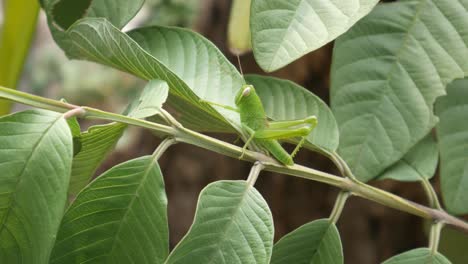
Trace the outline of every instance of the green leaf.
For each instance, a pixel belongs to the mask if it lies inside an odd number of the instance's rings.
[[[42,4],[49,15],[53,24],[59,25],[62,29],[66,29],[79,19],[86,17],[96,17],[105,18],[118,28],[122,28],[136,15],[143,5],[145,1],[143,0],[135,0],[131,1],[123,0],[83,0],[79,1],[71,0],[44,0]]]
[[[93,126],[88,129],[88,131],[82,133],[80,137],[81,149],[79,153],[74,157],[72,167],[72,174],[70,182],[69,193],[71,195],[75,195],[84,187],[88,184],[98,167],[107,155],[113,148],[122,135],[127,125],[116,123],[112,123],[110,124]]]
[[[145,1],[146,0],[134,0],[130,1],[126,0],[94,0],[91,5],[87,13],[87,17],[94,17],[98,18],[100,17],[105,18],[118,28],[123,28],[138,12],[142,7]]]
[[[329,151],[335,151],[338,146],[339,140],[338,128],[332,112],[326,104],[318,97],[304,88],[290,81],[270,77],[266,77],[255,75],[246,75],[246,81],[254,86],[261,99],[268,117],[274,120],[288,120],[299,119],[314,115],[318,117],[318,124],[309,137],[308,141],[319,148],[323,148]]]
[[[319,1],[313,0],[292,0],[288,1],[278,0],[253,0],[251,10],[250,25],[252,33],[252,41],[253,49],[256,60],[262,69],[268,72],[276,70],[286,65],[308,53],[319,48],[339,36],[347,30],[360,19],[371,11],[378,2],[377,0],[342,1],[324,0]]]
[[[61,0],[57,1],[53,1],[52,13],[54,21],[57,25],[64,29],[66,29],[70,26],[76,21],[81,18],[84,17],[91,4],[92,0],[83,0],[79,1],[71,0]],[[45,2],[50,2],[49,0]]]
[[[74,159],[69,194],[74,196],[85,186],[89,183],[96,170],[121,137],[124,131],[127,126],[123,124],[111,123],[112,124],[94,126],[80,135],[80,152]],[[162,105],[167,100],[168,87],[166,82],[158,80],[151,80],[145,87],[137,100],[134,101],[128,108],[129,116],[136,118],[145,118],[155,115],[160,112]]]
[[[4,19],[0,29],[0,56],[1,60],[0,67],[0,85],[16,89],[21,76],[24,63],[29,50],[33,34],[35,31],[39,6],[37,0],[3,0]],[[0,115],[8,114],[12,105],[12,101],[0,100]]]
[[[429,134],[408,151],[408,153],[399,161],[390,167],[382,174],[377,178],[378,180],[389,179],[400,181],[420,181],[424,178],[431,179],[435,174],[438,161],[438,151],[437,144],[432,135]]]
[[[169,256],[167,263],[269,263],[273,244],[273,222],[271,213],[263,197],[253,188],[244,181],[219,181],[209,185],[201,192],[194,221],[189,231]]]
[[[450,264],[451,262],[446,258],[442,254],[438,253],[433,254],[430,249],[426,248],[420,248],[411,250],[398,255],[391,258],[381,264]]]
[[[117,165],[99,177],[89,185],[80,193],[63,218],[51,258],[50,263],[140,263],[163,263],[168,254],[167,200],[164,188],[163,178],[157,162],[150,156],[146,156]]]
[[[240,131],[241,127],[238,113],[219,108],[215,109],[208,104],[199,102],[200,98],[222,104],[234,106],[235,95],[243,83],[243,79],[234,67],[213,44],[198,34],[188,30],[175,28],[157,27],[158,26],[138,29],[127,34],[123,33],[103,19],[92,19],[88,18],[75,23],[66,33],[70,42],[70,46],[61,47],[72,51],[70,55],[74,58],[90,60],[126,71],[147,80],[158,79],[166,81],[170,88],[169,103],[183,113],[182,123],[187,120],[199,120],[198,128],[211,129],[219,131],[233,131],[232,126]],[[194,108],[199,109],[193,112]]]
[[[81,136],[81,129],[78,121],[76,117],[73,117],[66,120],[70,129],[72,135],[73,141],[73,155],[75,156],[80,152],[82,147]]]
[[[72,157],[72,137],[65,119],[59,114],[47,111],[34,110],[22,112],[0,118],[0,259],[0,263],[47,263],[66,204]]]
[[[352,29],[337,40],[335,44],[332,67],[332,80],[331,97],[332,107],[340,129],[340,146],[338,151],[358,178],[363,181],[368,181],[378,176],[387,168],[399,160],[432,129],[436,121],[433,112],[433,105],[437,97],[445,93],[445,86],[453,79],[468,74],[468,31],[465,30],[468,20],[466,13],[468,2],[456,0],[413,0],[395,2],[378,5],[369,15],[357,23]]]
[[[68,125],[69,125],[70,130],[73,137],[80,137],[81,135],[81,129],[78,121],[76,117],[73,117],[66,120]]]
[[[292,263],[297,264],[306,264],[310,263],[319,264],[338,264],[343,263],[343,252],[339,233],[335,225],[327,219],[321,219],[306,224],[293,231],[285,236],[276,243],[273,249],[272,264]]]
[[[134,101],[130,107],[129,114],[127,114],[131,117],[138,118],[144,118],[159,114],[163,104],[167,100],[168,92],[169,88],[166,82],[158,80],[151,80],[145,87],[141,93],[138,99]]]
[[[468,195],[466,191],[468,187],[468,123],[465,121],[468,120],[468,79],[457,80],[449,85],[446,96],[439,99],[436,104],[436,113],[439,117],[440,121],[437,126],[437,134],[441,159],[440,166],[441,186],[443,199],[448,211],[454,214],[464,214],[468,213]]]

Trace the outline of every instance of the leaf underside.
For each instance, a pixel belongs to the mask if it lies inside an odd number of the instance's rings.
[[[318,264],[343,264],[343,252],[339,233],[335,225],[327,219],[321,219],[306,224],[288,234],[276,243],[273,249],[272,264],[292,263],[299,264],[307,264],[311,263]]]
[[[163,263],[168,254],[167,200],[162,175],[158,165],[152,156],[145,156],[117,165],[97,178],[80,193],[63,218],[51,258],[50,263],[146,263],[150,264]]]
[[[29,110],[0,118],[0,259],[0,263],[47,263],[66,203],[73,151],[73,145],[71,133],[65,120],[61,114],[40,110]]]
[[[436,114],[441,118],[436,128],[441,159],[440,168],[441,186],[443,199],[448,211],[454,214],[464,214],[468,213],[468,196],[467,192],[468,186],[468,123],[465,121],[468,120],[468,79],[466,78],[461,80],[457,80],[450,84],[447,91],[447,96],[440,98],[436,104]]]
[[[375,178],[387,168],[399,160],[432,129],[436,121],[433,112],[433,105],[437,97],[444,94],[446,85],[452,80],[463,76],[468,73],[468,31],[466,31],[468,2],[455,0],[432,1],[428,0],[413,0],[378,5],[369,15],[357,23],[351,30],[336,41],[333,56],[331,102],[340,130],[340,143],[339,152],[359,179],[365,181]]]
[[[251,8],[250,26],[252,33],[252,43],[254,55],[257,62],[263,70],[270,72],[278,69],[290,63],[308,53],[321,47],[334,39],[346,31],[360,19],[371,11],[374,6],[380,1],[376,0],[342,1],[323,0],[319,1],[313,0],[291,0],[287,1],[279,0],[253,0]]]
[[[194,221],[188,233],[176,247],[170,255],[166,263],[255,263],[264,264],[269,263],[273,245],[273,227],[272,216],[267,204],[261,195],[244,181],[219,181],[209,185],[201,192]]]
[[[408,151],[408,152],[403,158],[383,172],[377,179],[380,180],[387,179],[391,179],[399,181],[420,181],[424,178],[429,179],[435,175],[438,161],[438,151],[437,144],[433,136],[429,134]]]

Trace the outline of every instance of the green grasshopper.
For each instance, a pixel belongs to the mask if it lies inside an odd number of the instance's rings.
[[[249,139],[245,142],[241,156],[238,158],[242,158],[247,147],[253,139],[255,144],[272,155],[280,162],[285,165],[289,166],[294,164],[293,158],[300,148],[305,143],[306,138],[317,125],[317,119],[314,115],[303,119],[284,121],[269,121],[267,117],[262,103],[253,85],[244,84],[236,95],[235,100],[236,108],[202,100],[204,102],[238,112],[240,116],[242,128],[249,134]],[[296,147],[290,155],[280,144],[277,140],[291,138],[293,137],[302,137]]]

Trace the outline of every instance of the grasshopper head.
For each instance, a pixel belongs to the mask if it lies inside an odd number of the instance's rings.
[[[252,93],[256,93],[255,92],[254,86],[245,84],[241,88],[238,92],[235,99],[235,104],[238,105],[246,98],[248,98]]]

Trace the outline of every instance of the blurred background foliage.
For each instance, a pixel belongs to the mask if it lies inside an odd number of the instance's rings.
[[[68,60],[51,38],[44,15],[40,13],[35,36],[18,89],[54,99],[63,98],[75,104],[92,106],[115,112],[122,112],[130,100],[138,94],[145,83],[131,75],[89,62]],[[372,264],[409,249],[426,245],[426,237],[419,218],[356,198],[349,201],[338,224],[344,245],[346,263]],[[169,201],[170,238],[172,246],[185,234],[193,219],[197,197],[201,189],[210,182],[221,179],[245,179],[251,164],[236,161],[192,146],[176,145],[167,151],[160,161],[164,173]],[[257,186],[271,207],[275,222],[275,240],[301,225],[314,219],[328,216],[335,198],[337,190],[323,184],[264,172],[258,181]],[[147,0],[145,6],[124,30],[142,26],[159,25],[187,27],[199,32],[215,43],[236,66],[236,58],[229,54],[226,43],[226,35],[230,0]],[[271,75],[291,80],[304,86],[328,102],[331,53],[333,44],[329,44]],[[120,141],[117,147],[97,173],[98,174],[116,164],[137,156],[151,153],[160,141],[147,132],[137,129],[130,129]],[[466,248],[468,241],[466,235],[450,230],[444,230],[441,243],[441,252],[456,264],[468,263]],[[375,186],[379,187],[420,203],[426,203],[422,189],[415,183],[397,183],[390,181],[375,182]],[[297,156],[297,162],[318,169],[338,173],[330,162],[317,154],[304,151]],[[256,64],[251,53],[240,58],[245,73],[263,73]],[[232,142],[236,136],[216,134],[216,137]],[[3,12],[0,12],[0,30],[4,22]],[[94,122],[86,121],[82,124],[83,130]],[[14,111],[21,110],[26,106],[16,105]],[[0,0],[0,9],[4,8],[4,0]]]

